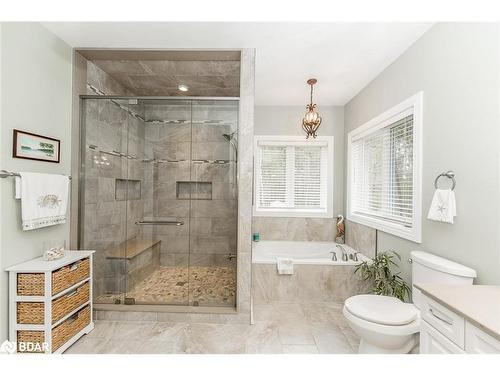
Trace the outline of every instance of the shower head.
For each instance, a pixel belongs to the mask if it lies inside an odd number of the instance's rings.
[[[230,141],[234,138],[235,132],[228,134],[224,134],[221,136],[225,137],[223,138],[229,142]]]

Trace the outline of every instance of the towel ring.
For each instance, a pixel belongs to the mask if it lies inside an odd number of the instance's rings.
[[[438,175],[435,180],[434,183],[435,188],[438,189],[438,180],[442,177],[446,177],[452,180],[452,185],[451,190],[454,190],[456,185],[455,174],[454,172],[450,170],[451,171],[444,172]]]

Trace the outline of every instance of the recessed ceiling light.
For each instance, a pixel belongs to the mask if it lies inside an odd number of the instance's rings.
[[[183,91],[181,92],[186,92],[190,89],[189,88],[187,85],[181,84],[178,86],[178,90]]]

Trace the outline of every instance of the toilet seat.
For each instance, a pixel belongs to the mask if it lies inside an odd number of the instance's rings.
[[[358,295],[348,298],[345,302],[345,307],[349,313],[362,320],[376,324],[387,326],[402,326],[410,324],[418,318],[418,310],[413,304],[405,303],[394,297],[378,295],[364,295]]]
[[[384,335],[397,336],[401,336],[414,334],[419,332],[420,328],[420,314],[421,313],[417,312],[417,316],[415,320],[408,324],[404,325],[386,325],[372,322],[358,317],[350,312],[344,304],[343,314],[347,320],[351,323],[364,330],[367,331]]]

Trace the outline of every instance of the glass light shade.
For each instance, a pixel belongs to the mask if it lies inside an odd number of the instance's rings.
[[[307,139],[311,136],[316,139],[316,132],[320,125],[322,121],[321,116],[317,113],[315,109],[316,105],[311,103],[307,105],[307,111],[303,119],[302,124],[303,129],[307,134]]]

